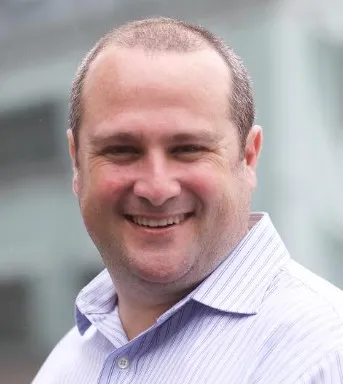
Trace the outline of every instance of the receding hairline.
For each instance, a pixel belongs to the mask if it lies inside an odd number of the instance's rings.
[[[227,117],[231,119],[230,107],[225,100],[230,99],[232,95],[232,75],[231,70],[218,52],[208,44],[203,44],[193,49],[185,51],[173,50],[151,50],[140,44],[129,47],[121,45],[119,46],[115,40],[107,42],[97,54],[90,64],[84,79],[83,84],[82,92],[80,96],[80,100],[83,111],[82,115],[80,117],[80,125],[84,114],[88,91],[88,79],[94,74],[98,74],[99,67],[103,59],[107,59],[108,56],[112,57],[114,62],[117,60],[121,60],[121,55],[124,54],[124,58],[127,53],[132,53],[134,58],[135,53],[149,56],[151,55],[165,57],[169,55],[176,55],[187,60],[187,56],[201,53],[210,54],[216,57],[214,62],[220,62],[223,70],[223,83],[226,86],[223,95],[223,103],[226,103],[227,107],[226,113]]]
[[[232,82],[232,73],[231,69],[215,49],[208,45],[197,48],[187,52],[181,51],[153,51],[146,49],[143,45],[139,45],[132,47],[126,47],[117,44],[113,42],[103,47],[103,48],[89,65],[84,81],[84,89],[89,75],[97,70],[100,62],[105,58],[112,57],[114,62],[122,60],[130,60],[129,55],[132,55],[133,59],[135,59],[134,54],[138,56],[142,55],[148,58],[168,58],[169,54],[171,56],[194,60],[194,55],[201,54],[208,55],[212,55],[208,61],[206,57],[198,56],[196,59],[197,63],[201,64],[207,60],[207,63],[214,68],[216,63],[220,63],[218,67],[222,65],[224,81]]]
[[[118,48],[118,52],[122,49],[133,50],[141,50],[149,55],[173,53],[180,54],[194,53],[207,50],[215,54],[222,59],[223,62],[231,73],[231,69],[227,64],[224,57],[216,50],[206,38],[195,31],[191,30],[180,21],[166,18],[159,18],[157,19],[148,19],[125,24],[117,28],[113,29],[100,39],[94,48],[88,56],[92,56],[88,62],[88,66],[83,79],[83,83],[85,83],[90,67],[96,63],[99,57],[111,48]],[[157,31],[164,28],[164,33],[177,30],[177,34],[182,30],[182,34],[178,35],[178,41],[175,43],[175,36],[171,36],[169,43],[162,37],[157,38],[154,36]],[[142,30],[150,33],[150,36],[144,36],[136,39],[135,32],[142,33]]]

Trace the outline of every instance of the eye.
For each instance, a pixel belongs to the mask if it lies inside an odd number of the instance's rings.
[[[178,154],[195,154],[204,151],[204,148],[200,146],[196,145],[182,145],[184,146],[179,146],[173,149],[172,152]]]
[[[115,163],[129,163],[138,159],[142,151],[137,147],[128,145],[116,145],[114,146],[110,146],[106,148],[102,151],[102,155],[109,159],[111,161]]]

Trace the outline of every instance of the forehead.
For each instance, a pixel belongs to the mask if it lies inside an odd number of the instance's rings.
[[[138,48],[130,49],[109,46],[102,52],[90,66],[85,82],[83,92],[83,111],[82,124],[93,127],[110,118],[125,112],[151,110],[156,111],[164,109],[187,110],[190,114],[210,120],[219,118],[228,117],[228,102],[230,94],[230,72],[224,61],[215,51],[208,49],[187,53],[162,52],[150,53]]]

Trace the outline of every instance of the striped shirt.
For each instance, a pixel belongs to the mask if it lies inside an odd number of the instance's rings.
[[[81,291],[76,301],[77,313],[77,325],[59,342],[42,367],[32,384],[195,384],[216,383],[244,384],[271,383],[336,384],[343,383],[343,295],[340,290],[307,270],[292,260],[267,214],[251,214],[251,230],[247,235],[216,270],[192,292],[162,315],[153,326],[132,340],[128,340],[120,321],[116,305],[116,292],[106,269]]]

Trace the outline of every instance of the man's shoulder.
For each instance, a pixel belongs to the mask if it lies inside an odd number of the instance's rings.
[[[342,362],[343,354],[343,295],[342,291],[295,262],[289,261],[278,273],[267,291],[261,306],[256,316],[256,329],[260,336],[254,346],[257,353],[255,378],[261,377],[268,372],[275,378],[275,382],[283,382],[287,375],[299,376],[307,375],[315,369],[321,369],[330,361],[330,369],[336,372]]]
[[[297,263],[291,260],[280,271],[269,288],[264,299],[259,312],[261,321],[270,326],[266,328],[266,337],[282,339],[285,348],[296,351],[305,348],[311,349],[315,347],[324,354],[334,350],[343,349],[343,292],[338,288]]]
[[[326,280],[307,269],[293,260],[289,260],[280,272],[276,282],[280,296],[288,306],[296,306],[300,312],[310,310],[313,315],[323,313],[331,315],[343,324],[343,291]]]
[[[34,380],[31,384],[77,384],[81,383],[85,384],[89,382],[96,382],[95,378],[101,368],[102,358],[102,354],[107,352],[107,346],[108,342],[105,338],[101,336],[95,328],[91,325],[84,335],[80,334],[77,327],[73,327],[58,343],[47,358]]]
[[[68,362],[73,360],[73,354],[79,349],[80,339],[80,335],[78,331],[77,327],[73,327],[58,343],[54,348],[45,361],[36,376],[32,383],[33,384],[41,384],[45,383],[49,384],[56,383],[60,380],[61,373],[68,364]]]

